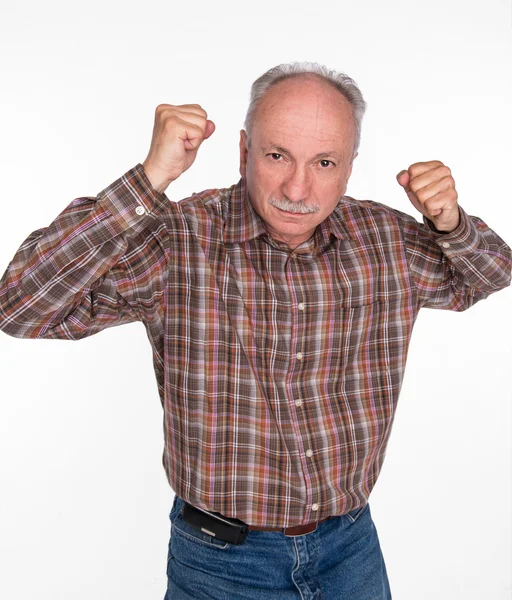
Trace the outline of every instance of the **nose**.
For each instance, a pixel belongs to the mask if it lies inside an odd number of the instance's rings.
[[[295,165],[287,174],[287,176],[283,182],[281,188],[282,193],[292,202],[304,201],[308,199],[311,189],[310,175],[306,167]]]

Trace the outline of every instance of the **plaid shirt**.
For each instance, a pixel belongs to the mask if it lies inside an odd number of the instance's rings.
[[[243,179],[229,189],[208,190],[177,203],[154,191],[140,163],[97,196],[75,199],[47,228],[34,231],[20,247],[0,282],[0,328],[15,337],[77,340],[116,325],[142,320],[153,350],[154,366],[164,413],[165,444],[163,462],[172,490],[190,503],[255,525],[281,527],[297,525],[348,512],[365,504],[379,475],[394,417],[413,325],[421,306],[461,311],[510,283],[510,248],[480,220],[461,211],[461,225],[451,234],[441,234],[405,214],[377,203],[344,197],[311,238],[294,250],[270,238],[248,199]]]

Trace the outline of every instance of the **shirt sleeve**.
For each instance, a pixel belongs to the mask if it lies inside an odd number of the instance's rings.
[[[453,232],[445,233],[437,231],[431,222],[425,218],[423,224],[409,222],[405,228],[406,245],[410,270],[422,307],[435,308],[462,311],[493,293],[510,285],[512,265],[511,251],[508,245],[478,217],[470,216],[459,205],[460,217],[459,226]]]
[[[48,338],[76,340],[96,333],[105,328],[144,319],[150,313],[155,297],[162,297],[157,288],[163,289],[166,259],[166,228],[162,217],[174,204],[152,187],[140,163],[130,170],[96,196],[74,199],[47,228],[37,230],[30,234],[17,251],[0,281],[0,329],[9,335],[22,338]]]

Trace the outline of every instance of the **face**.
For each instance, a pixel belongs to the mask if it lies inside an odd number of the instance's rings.
[[[306,78],[298,77],[277,83],[265,94],[255,113],[248,147],[246,131],[241,131],[240,148],[240,174],[245,178],[251,202],[255,210],[265,222],[269,234],[275,239],[285,243],[294,248],[311,237],[317,227],[335,208],[339,200],[345,193],[352,166],[355,131],[350,103],[336,89],[317,78]]]

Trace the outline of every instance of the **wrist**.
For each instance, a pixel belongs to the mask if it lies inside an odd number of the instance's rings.
[[[145,173],[154,190],[160,193],[164,193],[167,188],[174,179],[169,178],[169,174],[145,161],[142,164]]]
[[[461,218],[458,206],[456,213],[450,220],[444,219],[442,223],[436,223],[434,219],[430,217],[427,217],[430,222],[431,222],[432,226],[431,228],[437,233],[442,234],[446,234],[451,233],[457,229],[460,225]]]

